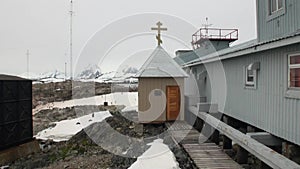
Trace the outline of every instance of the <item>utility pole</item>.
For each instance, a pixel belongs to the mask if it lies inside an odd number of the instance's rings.
[[[64,67],[65,65],[64,69],[65,77],[65,81],[66,81],[68,77],[67,74],[67,68],[68,70],[67,64],[68,54],[66,53],[64,54],[65,58],[65,62]]]
[[[70,0],[70,45],[69,43],[70,47],[69,46],[70,50],[69,53],[70,51],[70,79],[73,80],[73,13],[74,15],[73,6],[73,0]]]
[[[28,48],[26,53],[27,59],[27,78],[29,79],[30,78],[29,75],[29,59],[30,53]]]
[[[67,62],[65,62],[65,80],[67,80]]]

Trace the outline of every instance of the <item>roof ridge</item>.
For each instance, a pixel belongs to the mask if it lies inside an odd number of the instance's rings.
[[[142,66],[138,72],[135,76],[136,77],[189,77],[186,73],[174,60],[161,46],[157,46],[150,56]]]

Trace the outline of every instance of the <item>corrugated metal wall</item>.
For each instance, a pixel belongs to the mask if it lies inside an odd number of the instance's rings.
[[[145,113],[139,113],[139,121],[143,122],[147,122],[152,118],[154,113],[159,113],[158,116],[159,116],[155,121],[159,122],[167,120],[166,119],[166,112],[165,108],[162,113],[160,108],[166,106],[166,90],[167,86],[179,86],[180,88],[181,97],[180,112],[180,119],[183,120],[184,116],[184,78],[141,78],[140,77],[139,82],[138,95],[139,93],[138,106],[139,112],[147,112]],[[151,112],[146,111],[150,109],[149,95],[151,97],[150,93],[155,89],[159,89],[163,92],[161,96],[154,96],[152,101],[153,105],[151,108]],[[150,113],[149,115],[147,113]]]
[[[261,41],[266,41],[281,37],[286,36],[300,29],[300,1],[298,0],[285,0],[285,14],[275,18],[271,19],[268,18],[268,6],[267,0],[257,0],[258,5],[257,7],[258,13],[257,17],[258,35],[258,40]]]
[[[223,99],[212,99],[212,90],[214,95],[219,95],[220,98],[224,97],[219,93],[225,83],[227,90],[226,103],[224,113],[245,122],[269,132],[275,135],[300,145],[300,99],[294,99],[286,97],[288,78],[288,67],[287,62],[288,58],[288,54],[298,52],[300,48],[300,44],[298,44],[282,48],[229,59],[222,61],[226,77],[225,82],[215,77],[221,77],[220,72],[212,71],[209,73],[209,77],[205,87],[199,87],[200,90],[208,90],[206,91],[199,91],[206,94],[208,101],[216,102],[223,105]],[[257,74],[257,89],[249,89],[245,88],[245,74],[244,67],[254,62],[260,62],[261,67]],[[206,69],[216,69],[216,63],[205,64]],[[203,69],[203,65],[199,66],[196,66],[197,70]],[[198,83],[203,85],[203,81]]]

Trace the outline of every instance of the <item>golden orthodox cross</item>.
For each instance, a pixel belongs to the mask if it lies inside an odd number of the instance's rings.
[[[160,26],[164,25],[160,22],[159,22],[155,25],[157,25],[157,28],[151,28],[151,30],[157,30],[158,32],[158,36],[157,34],[156,38],[158,42],[158,46],[159,46],[163,43],[161,37],[161,31],[167,31],[167,28],[163,28]]]

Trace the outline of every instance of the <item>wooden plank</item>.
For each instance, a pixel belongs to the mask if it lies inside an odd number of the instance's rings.
[[[218,155],[222,155],[225,153],[219,150],[217,152],[216,150],[210,151],[212,150],[206,151],[202,151],[200,150],[196,151],[192,151],[189,149],[185,149],[190,152],[191,156],[192,154],[196,154],[197,156],[197,154],[210,156],[215,154]]]
[[[189,148],[186,147],[184,148],[192,152],[197,152],[198,151],[205,152],[203,151],[208,152],[217,152],[215,151],[220,152],[218,151],[222,152],[221,151],[219,148],[215,147],[209,147],[201,149],[197,149]]]
[[[176,121],[173,123],[166,123],[166,125],[168,128],[168,130],[192,130],[196,131],[197,130],[193,129],[194,128],[186,123],[188,122],[182,121]]]
[[[189,144],[183,145],[187,147],[190,146],[195,146],[196,145],[200,147],[204,145],[205,146],[216,146],[216,144],[214,143],[204,143],[200,144]]]
[[[299,165],[280,154],[276,152],[270,148],[247,136],[241,132],[228,125],[212,116],[204,112],[199,112],[197,108],[192,106],[189,109],[189,111],[198,117],[205,121],[205,122],[225,135],[250,153],[254,155],[268,165],[273,168],[278,168],[293,169],[300,168],[300,165]]]
[[[202,161],[194,161],[197,166],[197,167],[202,168],[200,167],[205,167],[209,168],[214,167],[228,167],[234,169],[241,169],[242,167],[237,164],[225,162],[221,163],[220,161],[220,163],[216,163],[217,159],[216,161],[206,161],[208,162]]]
[[[180,91],[179,86],[167,86],[167,120],[176,120],[178,115],[179,115],[180,109]]]
[[[185,150],[189,155],[195,163],[196,166],[201,169],[203,168],[216,169],[227,169],[225,168],[232,169],[238,169],[242,168],[242,167],[230,158],[227,154],[222,151],[220,147],[213,143],[199,143],[199,138],[204,137],[197,130],[193,129],[190,125],[185,122],[179,122],[176,124],[167,123],[166,125],[169,129],[168,131],[172,136],[173,140],[177,141],[177,143],[182,145]]]
[[[225,157],[221,155],[222,156],[217,157],[214,155],[213,157],[209,156],[199,156],[195,154],[194,156],[192,155],[190,156],[192,156],[194,161],[206,161],[217,160],[218,164],[220,161],[218,160],[222,160],[226,161],[224,160],[228,161],[233,160],[229,157]]]

